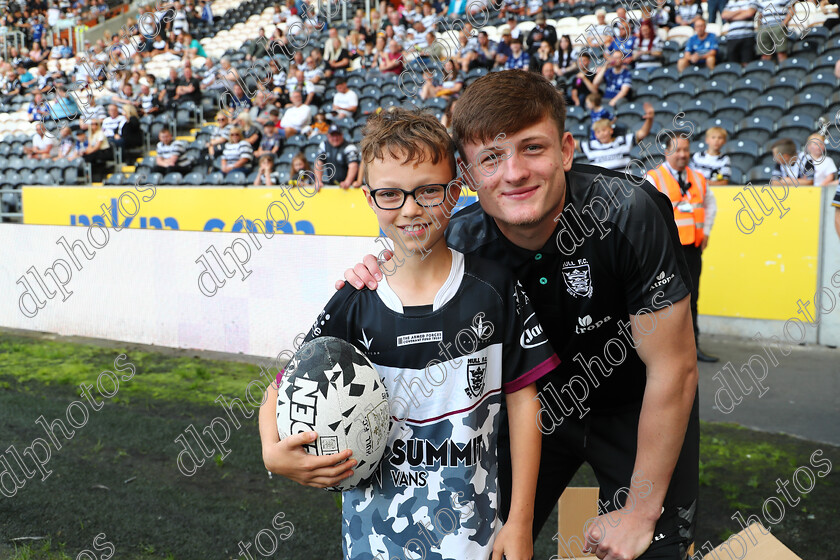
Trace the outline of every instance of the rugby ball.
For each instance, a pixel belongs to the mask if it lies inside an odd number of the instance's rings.
[[[308,453],[321,456],[338,453],[350,448],[353,452],[352,458],[358,461],[353,475],[329,490],[338,491],[347,490],[367,483],[377,468],[384,453],[391,427],[391,416],[387,390],[378,373],[366,356],[346,341],[332,337],[318,337],[301,346],[286,366],[279,388],[276,412],[278,431],[281,439],[300,432],[315,431],[318,435],[317,440],[304,447]]]

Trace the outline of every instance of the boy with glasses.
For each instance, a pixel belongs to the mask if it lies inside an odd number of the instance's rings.
[[[393,422],[387,448],[377,473],[366,483],[343,494],[343,546],[346,559],[388,559],[420,557],[430,560],[505,557],[511,560],[529,560],[532,555],[532,523],[541,436],[533,419],[539,410],[534,382],[559,364],[525,295],[511,274],[490,261],[467,256],[448,247],[444,233],[460,194],[451,139],[434,116],[398,109],[370,116],[361,146],[365,167],[365,198],[394,244],[394,259],[377,291],[357,290],[349,285],[334,295],[305,339],[332,335],[357,345],[373,362],[388,389]],[[259,416],[265,468],[305,485],[327,488],[352,475],[351,451],[323,457],[308,456],[302,447],[316,439],[313,431],[296,434],[279,441],[276,423],[277,388],[270,386]],[[497,437],[505,417],[514,438],[512,467],[516,482],[512,489],[510,514],[503,528],[497,513]],[[503,394],[508,416],[502,414]]]

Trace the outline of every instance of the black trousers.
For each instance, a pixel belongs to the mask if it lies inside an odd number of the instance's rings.
[[[697,304],[699,297],[699,284],[702,267],[702,252],[700,248],[693,245],[683,245],[683,253],[688,267],[692,285],[691,290],[691,297],[690,304],[695,341],[699,336]]]
[[[606,508],[601,514],[623,508],[627,499],[627,492],[621,489],[630,487],[637,450],[638,428],[641,406],[639,402],[608,413],[589,412],[581,420],[576,413],[566,417],[552,433],[543,435],[539,473],[535,501],[533,536],[535,540],[568,484],[583,463],[587,463],[593,468],[600,487],[599,494]],[[663,504],[664,510],[656,524],[654,534],[655,540],[639,560],[684,560],[695,533],[697,499],[699,491],[699,399],[696,394],[684,440]],[[506,521],[509,510],[512,481],[509,440],[500,438],[498,450],[499,480],[499,516]],[[635,473],[636,480],[640,482],[646,479],[645,473]],[[573,535],[559,535],[566,543]],[[554,527],[549,527],[553,534],[558,530]]]

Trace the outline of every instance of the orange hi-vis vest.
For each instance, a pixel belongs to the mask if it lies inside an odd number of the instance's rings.
[[[707,187],[705,177],[690,168],[685,169],[689,187],[685,196],[681,191],[678,181],[663,164],[648,172],[648,175],[652,180],[659,191],[667,195],[671,201],[681,244],[688,245],[700,246],[704,237],[704,230],[705,212],[703,204]],[[691,204],[691,211],[684,211],[679,207],[684,202]]]

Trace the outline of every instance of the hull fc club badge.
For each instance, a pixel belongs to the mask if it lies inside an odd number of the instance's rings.
[[[589,264],[585,259],[581,259],[576,262],[564,262],[562,269],[562,275],[567,290],[573,297],[586,297],[591,298],[593,291]]]
[[[467,371],[467,381],[468,385],[465,389],[466,394],[471,398],[479,397],[483,394],[485,383],[485,377],[487,365],[487,357],[480,358],[468,358]]]

